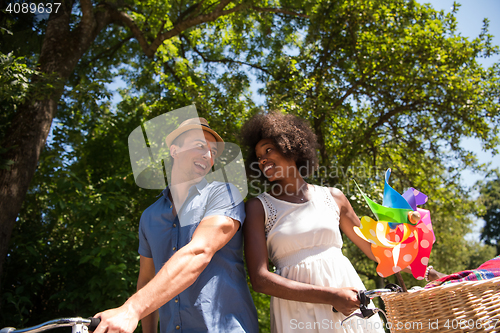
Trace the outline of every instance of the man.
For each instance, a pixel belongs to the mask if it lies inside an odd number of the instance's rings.
[[[144,211],[140,223],[139,239],[140,269],[136,293],[120,307],[97,314],[102,320],[95,333],[132,333],[141,318],[144,333],[156,333],[159,315],[161,332],[258,332],[257,314],[248,289],[242,258],[242,226],[245,216],[243,203],[236,188],[225,183],[217,182],[208,183],[204,178],[212,167],[216,156],[220,156],[224,147],[223,139],[209,127],[205,118],[193,118],[185,121],[165,139],[173,161],[169,186],[163,191],[160,199]]]

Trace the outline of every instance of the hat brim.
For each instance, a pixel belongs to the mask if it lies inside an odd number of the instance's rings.
[[[199,124],[189,124],[191,125],[186,125],[179,128],[173,131],[166,137],[166,141],[167,147],[171,146],[174,140],[182,134],[190,130],[197,129],[201,129],[211,134],[215,137],[216,141],[218,144],[217,155],[214,157],[218,157],[222,154],[225,145],[223,140],[214,130],[209,127]]]

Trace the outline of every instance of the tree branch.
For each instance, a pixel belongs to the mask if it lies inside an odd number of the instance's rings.
[[[182,13],[179,20],[185,16],[189,17],[182,21],[177,20],[173,28],[163,33],[160,32],[150,45],[144,34],[131,17],[125,13],[109,5],[113,22],[119,24],[121,24],[129,28],[143,50],[143,51],[149,58],[153,58],[158,48],[164,41],[180,34],[184,31],[190,28],[204,23],[213,21],[222,16],[229,15],[249,6],[248,4],[240,4],[228,10],[223,10],[233,0],[224,0],[219,3],[212,12],[189,18],[190,14],[199,12],[199,9],[203,2],[203,0],[199,3],[192,6]],[[250,7],[256,11],[261,12],[280,13],[300,17],[309,18],[309,15],[297,13],[286,9],[270,8]]]
[[[189,39],[183,34],[181,34],[181,38],[185,39],[190,46],[195,52],[197,54],[202,58],[204,62],[208,62],[223,63],[223,64],[230,63],[236,63],[242,65],[248,66],[252,68],[257,69],[267,74],[271,73],[266,69],[258,65],[252,64],[237,60],[229,59],[230,58],[210,59],[208,58],[200,51],[193,45],[191,43]]]
[[[381,115],[376,122],[373,123],[370,127],[366,129],[363,134],[357,136],[349,146],[352,147],[348,152],[342,159],[343,161],[343,165],[350,165],[351,162],[354,156],[356,156],[360,148],[353,148],[355,147],[359,147],[362,145],[369,145],[371,142],[370,138],[375,130],[381,126],[394,116],[402,112],[413,109],[422,104],[423,103],[415,103],[411,104],[400,105],[395,107],[389,111]]]
[[[375,130],[386,122],[392,117],[399,113],[404,111],[409,110],[415,106],[415,105],[411,104],[411,105],[407,104],[405,105],[401,105],[397,107],[396,107],[384,114],[380,116],[376,122],[370,126],[370,127],[365,133],[363,141],[368,143],[368,139]]]
[[[90,0],[81,0],[80,2],[81,6],[82,16],[80,23],[85,25],[90,26],[94,24],[94,19],[93,8],[92,4]]]
[[[165,68],[169,69],[168,70],[179,84],[182,85],[182,82],[173,68],[166,62],[163,63],[163,64]]]
[[[196,15],[200,14],[200,10],[203,6],[203,5],[205,2],[205,0],[201,0],[198,4],[198,5],[195,11],[194,12],[195,16]]]
[[[279,8],[265,8],[253,6],[251,8],[258,12],[278,13],[294,16],[305,18],[309,18],[309,15],[305,14],[298,13],[290,10]]]
[[[343,104],[343,103],[356,89],[358,85],[358,82],[356,82],[349,88],[341,98],[336,101],[332,107],[332,109],[335,109]]]
[[[202,5],[203,2],[199,2],[199,3],[194,4],[181,13],[177,19],[173,24],[174,26],[181,22],[181,21],[187,17],[189,17],[193,12],[196,13],[198,8]]]
[[[151,58],[153,57],[155,52],[151,53],[149,44],[145,37],[143,33],[131,17],[127,14],[118,10],[115,8],[111,8],[110,11],[111,16],[114,23],[121,24],[129,28],[143,50],[148,57]]]
[[[231,9],[223,11],[223,9],[227,4],[231,2],[230,0],[225,0],[218,5],[213,12],[195,17],[184,21],[176,25],[170,30],[164,33],[159,34],[145,52],[149,57],[152,57],[158,48],[164,41],[180,34],[184,31],[192,27],[208,22],[213,21],[222,16],[228,15],[238,11],[247,6],[243,4],[236,6]]]
[[[95,56],[86,62],[87,65],[105,56],[109,57],[110,56],[111,56],[121,47],[127,42],[133,38],[133,36],[129,36],[124,39],[118,42],[118,43],[111,47],[106,48],[106,49]]]

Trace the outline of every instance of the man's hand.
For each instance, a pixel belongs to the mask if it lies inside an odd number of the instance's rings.
[[[112,309],[99,313],[94,316],[101,319],[101,321],[94,333],[133,333],[137,326],[140,318],[138,316],[132,308],[126,303],[118,308]]]

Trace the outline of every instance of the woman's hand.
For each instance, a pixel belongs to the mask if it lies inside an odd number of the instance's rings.
[[[439,279],[448,275],[437,271],[433,268],[432,268],[429,270],[428,277],[429,282],[432,281]]]
[[[358,298],[358,292],[355,288],[351,287],[346,287],[344,288],[332,288],[333,299],[331,304],[337,311],[342,313],[346,316],[350,315],[353,312],[359,309],[361,304]]]

